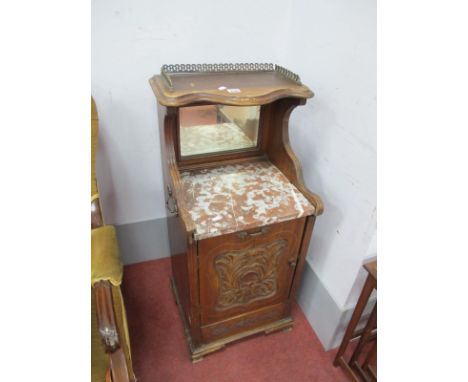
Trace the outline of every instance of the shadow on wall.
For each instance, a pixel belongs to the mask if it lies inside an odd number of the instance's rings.
[[[122,262],[125,265],[143,262],[162,258],[170,256],[170,252],[166,218],[158,219],[116,226]]]

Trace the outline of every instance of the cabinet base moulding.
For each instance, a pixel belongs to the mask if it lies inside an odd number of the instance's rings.
[[[209,354],[222,349],[229,343],[260,333],[269,334],[278,331],[288,331],[292,330],[293,324],[293,319],[290,317],[285,318],[250,329],[221,339],[216,340],[206,344],[196,347],[193,343],[189,328],[184,311],[179,299],[177,288],[173,279],[171,279],[171,288],[184,326],[184,330],[188,345],[192,361],[194,363],[201,361],[205,355]]]

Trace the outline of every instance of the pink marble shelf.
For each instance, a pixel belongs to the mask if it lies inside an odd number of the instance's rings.
[[[199,240],[220,235],[254,228],[314,214],[314,207],[302,194],[274,165],[267,161],[261,162],[227,165],[206,170],[188,171],[180,173],[185,193],[185,199],[190,215],[196,226],[195,239]]]

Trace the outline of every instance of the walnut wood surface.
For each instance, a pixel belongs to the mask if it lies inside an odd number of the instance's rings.
[[[91,202],[91,229],[97,228],[103,225],[104,225],[100,204],[99,197]]]
[[[166,106],[182,106],[190,104],[203,102],[242,106],[257,105],[263,105],[284,97],[313,98],[313,93],[307,86],[299,84],[274,71],[270,72],[199,73],[181,74],[170,75],[175,87],[171,90],[162,76],[156,75],[149,80],[151,86],[160,104]],[[231,93],[224,89],[238,89],[240,91]],[[219,91],[220,86],[226,88]]]
[[[107,353],[112,353],[120,347],[119,339],[119,335],[117,327],[113,305],[111,285],[109,281],[102,281],[95,283],[94,288],[98,329],[104,348]]]
[[[263,332],[267,334],[280,330],[291,330],[293,323],[292,317],[287,317],[264,324],[255,326],[249,329],[241,331],[219,339],[213,340],[203,344],[198,344],[193,341],[192,334],[189,325],[186,320],[186,315],[183,310],[182,306],[179,302],[179,295],[174,280],[171,280],[171,285],[175,300],[184,326],[184,330],[191,358],[193,363],[199,362],[206,355],[224,348],[229,343]]]
[[[183,188],[181,184],[180,173],[177,164],[174,144],[177,140],[175,125],[177,121],[177,109],[173,108],[168,108],[167,113],[164,119],[164,148],[165,158],[163,158],[163,163],[165,162],[167,167],[168,175],[166,187],[167,197],[173,197],[182,222],[184,224],[187,234],[188,232],[191,237],[195,229],[195,226],[188,212],[184,202],[183,192]]]
[[[203,324],[213,323],[270,305],[276,304],[288,299],[297,259],[305,218],[267,226],[268,230],[264,234],[258,229],[246,231],[256,236],[243,237],[238,233],[224,235],[199,241],[199,249],[201,320]]]
[[[259,332],[291,328],[292,322],[290,315],[291,304],[299,285],[316,216],[323,212],[323,204],[320,197],[311,192],[305,185],[300,164],[289,143],[288,122],[291,112],[313,94],[307,87],[277,74],[253,73],[214,73],[202,75],[198,74],[171,75],[173,89],[169,88],[162,77],[156,75],[149,81],[159,101],[161,150],[166,201],[178,208],[168,212],[168,229],[170,238],[173,276],[172,285],[184,325],[191,354],[194,361],[201,359],[204,355],[222,348],[228,343]],[[181,183],[180,171],[190,169],[203,169],[230,164],[253,161],[261,159],[268,159],[280,170],[315,207],[314,215],[271,225],[264,233],[261,226],[250,229],[244,236],[237,232],[200,240],[194,240],[195,225],[188,212]],[[254,149],[185,158],[180,157],[178,111],[180,106],[209,104],[211,103],[245,106],[250,105],[261,105],[259,127],[259,145]],[[240,89],[240,93],[229,93],[218,89],[220,85]]]
[[[245,332],[263,325],[270,324],[284,319],[290,315],[289,305],[285,302],[278,303],[280,304],[271,305],[258,309],[249,311],[242,315],[231,317],[225,320],[202,326],[201,329],[203,340],[208,343]]]
[[[377,288],[377,260],[374,260],[364,264],[364,267],[371,276],[372,277],[375,279],[376,286]]]
[[[184,313],[191,329],[194,343],[198,345],[200,341],[198,278],[197,245],[193,238],[195,226],[186,208],[183,195],[179,169],[177,165],[174,143],[176,139],[177,108],[168,108],[160,111],[160,116],[162,123],[160,130],[160,136],[162,144],[161,159],[165,184],[165,191],[166,203],[171,197],[177,207],[177,213],[168,212],[168,230],[171,254],[172,270],[175,282],[181,291],[181,303]]]
[[[297,260],[297,264],[295,269],[295,273],[293,277],[293,282],[290,293],[289,297],[290,299],[295,298],[301,281],[310,242],[315,222],[316,216],[309,216],[306,218],[304,231],[301,236],[301,240],[300,248]]]
[[[114,352],[114,353],[110,354],[110,359],[112,382],[136,382],[134,381],[130,381],[128,373],[127,365],[125,355],[121,347]]]

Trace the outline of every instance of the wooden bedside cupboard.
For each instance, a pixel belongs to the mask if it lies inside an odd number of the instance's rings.
[[[292,110],[314,94],[302,83],[298,76],[282,67],[270,64],[217,64],[213,65],[164,65],[160,73],[149,80],[158,102],[159,126],[173,276],[171,284],[184,326],[192,361],[197,361],[207,354],[222,348],[228,343],[261,332],[292,328],[291,303],[299,284],[316,216],[323,212],[322,200],[306,188],[302,177],[301,166],[289,143],[288,122]]]

